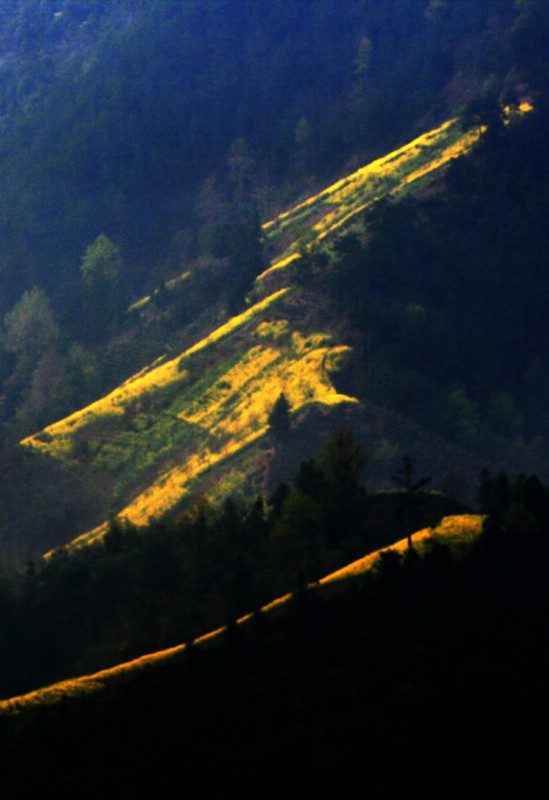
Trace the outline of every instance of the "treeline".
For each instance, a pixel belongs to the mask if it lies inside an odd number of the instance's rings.
[[[543,511],[528,508],[531,524],[488,531],[474,544],[457,552],[437,543],[423,552],[387,553],[374,570],[333,589],[298,591],[288,609],[278,614],[257,614],[246,626],[232,626],[217,642],[189,648],[180,660],[114,683],[92,696],[74,697],[49,707],[26,708],[19,716],[0,718],[5,764],[0,775],[2,789],[15,791],[47,785],[93,798],[105,785],[141,797],[170,792],[184,784],[189,797],[199,797],[209,790],[237,788],[243,796],[279,797],[284,792],[339,791],[350,797],[377,798],[407,794],[412,786],[421,786],[422,796],[479,799],[494,792],[536,795],[547,786],[545,744],[549,658],[546,636],[549,601],[547,578],[549,497],[545,488]],[[483,476],[485,491],[503,479]]]
[[[444,515],[461,511],[462,507],[438,494],[418,492],[404,496],[398,491],[368,496],[360,478],[365,459],[362,448],[347,431],[339,430],[329,438],[317,460],[303,463],[291,488],[281,483],[267,504],[261,499],[245,503],[230,499],[217,512],[203,499],[197,499],[176,517],[152,523],[141,530],[114,519],[103,541],[78,550],[59,550],[38,564],[30,561],[24,574],[2,582],[0,628],[3,645],[0,657],[0,696],[8,696],[73,675],[82,674],[191,639],[255,609],[297,587],[307,584],[367,553],[436,522]]]

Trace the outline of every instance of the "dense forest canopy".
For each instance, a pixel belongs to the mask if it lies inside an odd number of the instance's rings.
[[[443,2],[392,0],[377,3],[351,2],[341,8],[325,0],[286,3],[260,2],[60,2],[53,4],[32,1],[3,4],[0,26],[2,88],[0,92],[0,158],[4,176],[0,198],[2,312],[36,283],[47,289],[59,309],[78,285],[78,263],[84,250],[101,232],[110,236],[125,254],[127,286],[139,291],[155,266],[165,272],[175,267],[171,237],[192,223],[194,198],[203,182],[213,174],[225,179],[224,166],[232,144],[243,138],[253,158],[256,201],[265,214],[302,190],[309,180],[324,180],[340,171],[347,161],[386,151],[416,126],[439,119],[470,98],[487,74],[503,74],[512,66],[507,51],[509,32],[519,10],[513,0]]]

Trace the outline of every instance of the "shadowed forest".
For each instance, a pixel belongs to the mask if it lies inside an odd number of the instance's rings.
[[[137,797],[228,792],[268,797],[326,791],[374,800],[418,791],[425,797],[535,796],[547,782],[543,768],[547,713],[547,554],[549,527],[549,333],[547,319],[549,96],[549,5],[543,0],[352,0],[343,8],[332,0],[157,0],[130,3],[123,0],[6,0],[0,10],[0,786],[9,796],[43,788],[93,799],[106,789]]]

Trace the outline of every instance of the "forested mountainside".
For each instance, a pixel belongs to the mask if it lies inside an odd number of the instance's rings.
[[[546,713],[549,343],[547,304],[549,101],[549,4],[543,0],[329,0],[149,0],[8,0],[0,6],[0,684],[1,788],[9,795],[42,787],[94,797],[107,786],[133,797],[224,788],[279,798],[299,766],[302,793],[328,785],[353,797],[401,795],[420,785],[425,797],[484,797],[495,790],[530,796],[546,781],[541,744]]]
[[[317,248],[343,225],[361,219],[361,212],[381,197],[411,190],[418,181],[432,180],[455,155],[473,147],[479,135],[464,132],[456,121],[446,124],[355,173],[265,225],[265,239],[277,254],[271,267],[257,279],[254,304],[175,357],[148,366],[105,397],[23,440],[23,444],[84,473],[87,485],[100,486],[104,498],[97,503],[95,524],[114,512],[135,523],[144,525],[150,517],[173,511],[193,494],[207,492],[210,498],[252,487],[266,494],[273,489],[282,463],[300,440],[301,458],[318,447],[320,431],[308,442],[306,421],[315,416],[322,429],[322,417],[359,424],[358,398],[337,392],[332,382],[351,351],[318,311],[329,313],[330,301],[314,271],[307,268],[308,249]],[[286,431],[277,431],[273,404],[278,396],[286,415]],[[148,315],[155,299],[154,293],[135,304],[131,313]],[[291,238],[311,220],[316,220],[304,244]],[[90,541],[105,531],[105,523],[78,541]],[[341,268],[336,257],[326,272]],[[274,279],[280,288],[272,292],[268,286]]]
[[[434,478],[434,486],[470,503],[481,466],[547,474],[546,409],[548,384],[545,306],[539,287],[545,281],[544,218],[548,205],[543,163],[547,137],[545,105],[533,110],[527,101],[494,115],[489,103],[478,120],[447,123],[339,181],[334,186],[264,224],[264,249],[271,252],[271,267],[258,276],[246,310],[229,318],[218,306],[216,328],[210,311],[197,342],[198,325],[178,331],[177,318],[183,309],[190,314],[201,285],[187,272],[133,304],[117,336],[128,363],[157,346],[164,355],[107,395],[22,441],[32,452],[9,458],[5,470],[24,477],[4,487],[5,545],[16,560],[40,546],[43,551],[85,533],[84,542],[104,533],[108,516],[118,513],[136,524],[177,509],[201,492],[218,501],[230,494],[269,494],[280,480],[289,480],[303,458],[313,457],[330,430],[342,424],[353,428],[370,453],[369,482],[374,489],[385,485],[402,451],[413,452]],[[18,421],[48,419],[56,398],[51,366],[59,356],[59,333],[48,350],[46,333],[55,326],[44,297],[37,291],[26,295],[6,318],[8,334],[19,344],[14,374],[27,369],[33,380],[16,405]],[[287,431],[278,435],[273,414],[277,396],[287,402]],[[19,498],[31,485],[41,520]],[[5,398],[15,403],[22,386],[9,378]],[[31,362],[33,348],[44,346],[43,365]],[[51,496],[49,475],[54,476],[59,499]]]
[[[486,530],[478,537],[478,524],[466,518],[449,518],[438,536],[426,534],[424,549],[386,552],[373,567],[359,564],[349,577],[309,587],[204,639],[79,680],[72,680],[0,704],[0,734],[4,759],[0,785],[7,792],[33,791],[43,785],[92,798],[106,785],[139,798],[180,789],[183,774],[187,795],[200,798],[206,790],[237,789],[242,796],[279,797],[283,791],[344,790],[347,796],[379,798],[421,784],[424,797],[479,798],[496,790],[535,795],[547,782],[544,745],[546,729],[548,652],[543,634],[547,624],[547,493],[530,483],[510,506],[502,479],[484,483],[484,510],[492,510]]]
[[[520,39],[514,32],[518,22],[539,34],[528,3],[518,5],[512,0],[433,2],[429,0],[383,0],[377,3],[351,2],[340,8],[332,0],[168,2],[161,0],[131,3],[114,0],[46,3],[30,0],[3,3],[0,32],[2,86],[0,96],[2,182],[0,220],[2,294],[0,308],[4,314],[23,292],[36,284],[45,289],[71,335],[81,342],[89,340],[91,321],[80,314],[85,301],[78,267],[85,248],[104,232],[122,249],[120,292],[126,299],[152,277],[182,271],[181,262],[206,251],[228,259],[227,275],[238,263],[234,240],[212,241],[210,210],[242,218],[242,188],[246,189],[245,205],[255,204],[263,217],[314,183],[338,174],[347,164],[364,162],[440,121],[473,96],[487,76],[504,77],[512,66]]]

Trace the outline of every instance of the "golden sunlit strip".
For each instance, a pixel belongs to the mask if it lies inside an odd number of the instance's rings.
[[[139,482],[128,478],[116,485],[112,503],[120,516],[137,525],[145,525],[152,517],[164,514],[197,487],[197,481],[221,467],[223,462],[257,443],[267,432],[270,412],[277,396],[284,391],[293,415],[314,403],[327,407],[359,401],[336,391],[329,376],[350,353],[350,348],[334,343],[329,335],[321,332],[306,335],[292,329],[288,320],[273,321],[263,316],[292,290],[285,286],[231,319],[175,358],[149,365],[106,396],[21,442],[66,460],[74,459],[77,430],[86,428],[92,469],[123,472],[124,463],[135,461],[146,476],[147,488],[132,499],[131,488]],[[308,243],[318,242],[343,226],[380,197],[403,194],[446,166],[451,160],[471,150],[483,131],[480,127],[464,133],[458,120],[450,120],[337,182],[263,226],[271,242],[286,232],[298,235],[302,225],[310,224]],[[147,395],[151,397],[170,386],[174,387],[166,417],[156,416],[154,434],[147,445],[145,427],[129,433],[121,417]],[[226,370],[217,358],[201,359],[201,353],[256,320],[255,333],[238,339]],[[287,267],[299,259],[299,241],[294,241],[263,275]],[[108,431],[98,443],[93,436],[107,417],[119,417],[119,427]],[[77,545],[86,544],[104,535],[108,525],[104,523],[76,539]],[[190,442],[195,431],[199,439],[198,449],[191,450]],[[184,272],[173,284],[183,283],[189,276]],[[529,110],[507,111],[508,117]]]
[[[67,680],[12,698],[0,701],[0,715],[14,715],[34,706],[51,705],[68,698],[98,693],[111,684],[127,675],[143,670],[152,668],[182,657],[188,644],[177,645],[86,676]],[[414,534],[413,541],[416,546],[439,539],[450,545],[468,543],[474,540],[481,531],[484,518],[480,515],[469,514],[446,517],[434,529],[425,529]],[[374,567],[381,553],[391,551],[404,552],[407,548],[407,539],[403,539],[388,547],[374,552],[323,578],[316,585],[324,586],[355,577]],[[263,613],[273,613],[287,605],[293,596],[292,592],[272,601],[259,609]],[[216,639],[227,630],[225,625],[193,640],[193,646],[199,646]],[[246,624],[252,618],[252,614],[245,614],[236,621],[239,625]]]
[[[342,345],[332,347],[330,335],[316,334],[305,337],[294,331],[290,346],[281,349],[264,345],[253,346],[207,390],[188,404],[180,414],[182,420],[201,427],[212,436],[209,445],[194,453],[150,483],[147,489],[119,512],[119,516],[136,525],[146,525],[151,518],[166,513],[192,490],[193,482],[208,470],[258,441],[268,431],[268,420],[274,401],[283,389],[293,413],[313,404],[328,406],[344,403],[357,404],[357,399],[335,392],[328,373],[338,370],[340,360],[348,355],[350,348]],[[104,536],[109,526],[104,523],[74,540],[71,545],[82,546]]]
[[[418,137],[404,146],[372,162],[267,223],[263,226],[264,234],[273,242],[287,230],[309,227],[319,242],[341,228],[381,197],[397,195],[431,174],[435,174],[454,158],[470,151],[481,135],[483,129],[463,132],[457,119],[453,119]],[[265,276],[286,267],[298,258],[297,243],[293,242],[256,280],[261,281]]]
[[[23,439],[21,444],[34,446],[55,454],[67,449],[69,443],[66,439],[67,435],[73,434],[78,428],[90,423],[99,416],[112,415],[122,415],[128,401],[174,382],[181,381],[185,376],[180,364],[192,355],[214,344],[249,322],[292,290],[283,288],[267,297],[239,315],[234,317],[177,357],[159,366],[155,362],[127,380],[111,393],[63,419],[46,427],[41,433],[47,435],[42,439],[36,434]],[[60,441],[54,442],[58,436]]]

